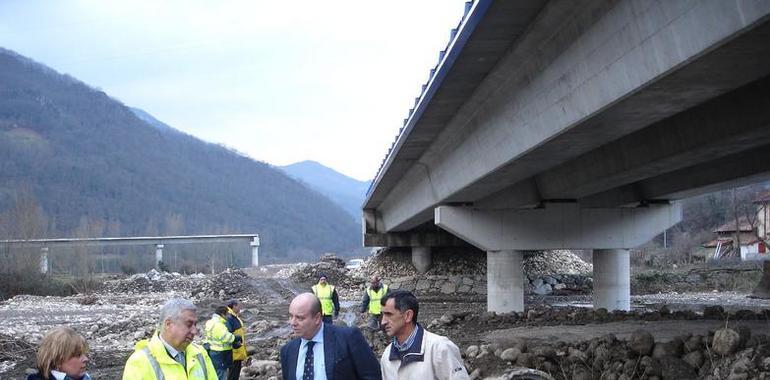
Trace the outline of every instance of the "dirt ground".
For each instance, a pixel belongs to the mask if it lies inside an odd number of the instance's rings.
[[[495,344],[507,340],[523,338],[533,341],[585,341],[611,333],[623,340],[639,329],[651,331],[657,340],[665,340],[684,334],[705,334],[725,325],[725,320],[705,320],[696,316],[708,306],[721,305],[726,311],[770,309],[770,300],[747,299],[747,294],[732,292],[707,292],[632,296],[634,315],[595,314],[590,308],[590,296],[548,296],[526,297],[527,312],[520,315],[495,316],[485,312],[486,299],[479,296],[464,299],[448,296],[421,296],[419,320],[422,325],[453,340],[463,353],[471,345]],[[19,296],[0,303],[0,337],[12,337],[21,341],[36,342],[51,327],[64,324],[72,326],[86,336],[91,347],[89,372],[94,379],[118,379],[135,342],[152,333],[158,308],[165,300],[174,297],[191,297],[199,307],[199,327],[209,318],[213,306],[234,295],[205,289],[195,280],[182,279],[158,291],[124,291],[98,292],[90,296],[50,297]],[[287,324],[288,303],[295,294],[310,290],[306,285],[275,277],[277,268],[260,271],[248,271],[236,290],[226,289],[242,300],[243,318],[247,327],[247,344],[253,359],[277,361],[279,349],[289,338],[290,330]],[[21,361],[0,360],[0,379],[22,379],[26,370],[34,365],[34,352],[29,351]],[[343,299],[341,317],[334,323],[354,325],[363,324],[357,319],[359,299]],[[730,326],[745,326],[757,333],[770,334],[770,319],[727,321]],[[501,361],[487,361],[482,364],[473,362],[486,376],[499,375],[510,366]],[[386,336],[375,332],[372,339],[378,355],[387,343]],[[12,346],[0,338],[1,349]]]

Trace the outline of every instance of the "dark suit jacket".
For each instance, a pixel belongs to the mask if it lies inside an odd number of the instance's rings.
[[[381,380],[381,372],[379,362],[358,328],[343,327],[325,324],[323,336],[324,357],[327,380],[346,380],[350,379]],[[281,348],[280,358],[282,369],[283,380],[296,380],[297,361],[301,342],[301,338],[295,338]]]

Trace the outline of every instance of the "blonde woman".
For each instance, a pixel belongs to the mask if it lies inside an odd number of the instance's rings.
[[[50,331],[43,339],[37,352],[37,367],[38,373],[32,374],[27,377],[27,380],[91,380],[90,376],[86,372],[86,365],[89,359],[86,355],[88,348],[86,341],[82,336],[69,327],[59,327]]]

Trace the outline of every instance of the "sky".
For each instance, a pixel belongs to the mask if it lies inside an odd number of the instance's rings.
[[[147,0],[0,0],[0,45],[100,89],[128,106],[141,108],[166,124],[202,139],[232,148],[257,160],[280,166],[311,159],[359,180],[372,179],[427,77],[437,62],[439,53],[448,43],[451,28],[456,27],[463,14],[465,0],[311,1]]]

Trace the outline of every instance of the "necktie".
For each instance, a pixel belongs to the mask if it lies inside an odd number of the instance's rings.
[[[184,353],[184,352],[179,351],[181,352],[178,352],[175,358],[176,361],[179,362],[182,366],[186,368],[186,365]]]
[[[315,343],[314,341],[308,341],[306,344],[306,353],[303,374],[302,380],[314,380],[314,360],[313,347]]]

